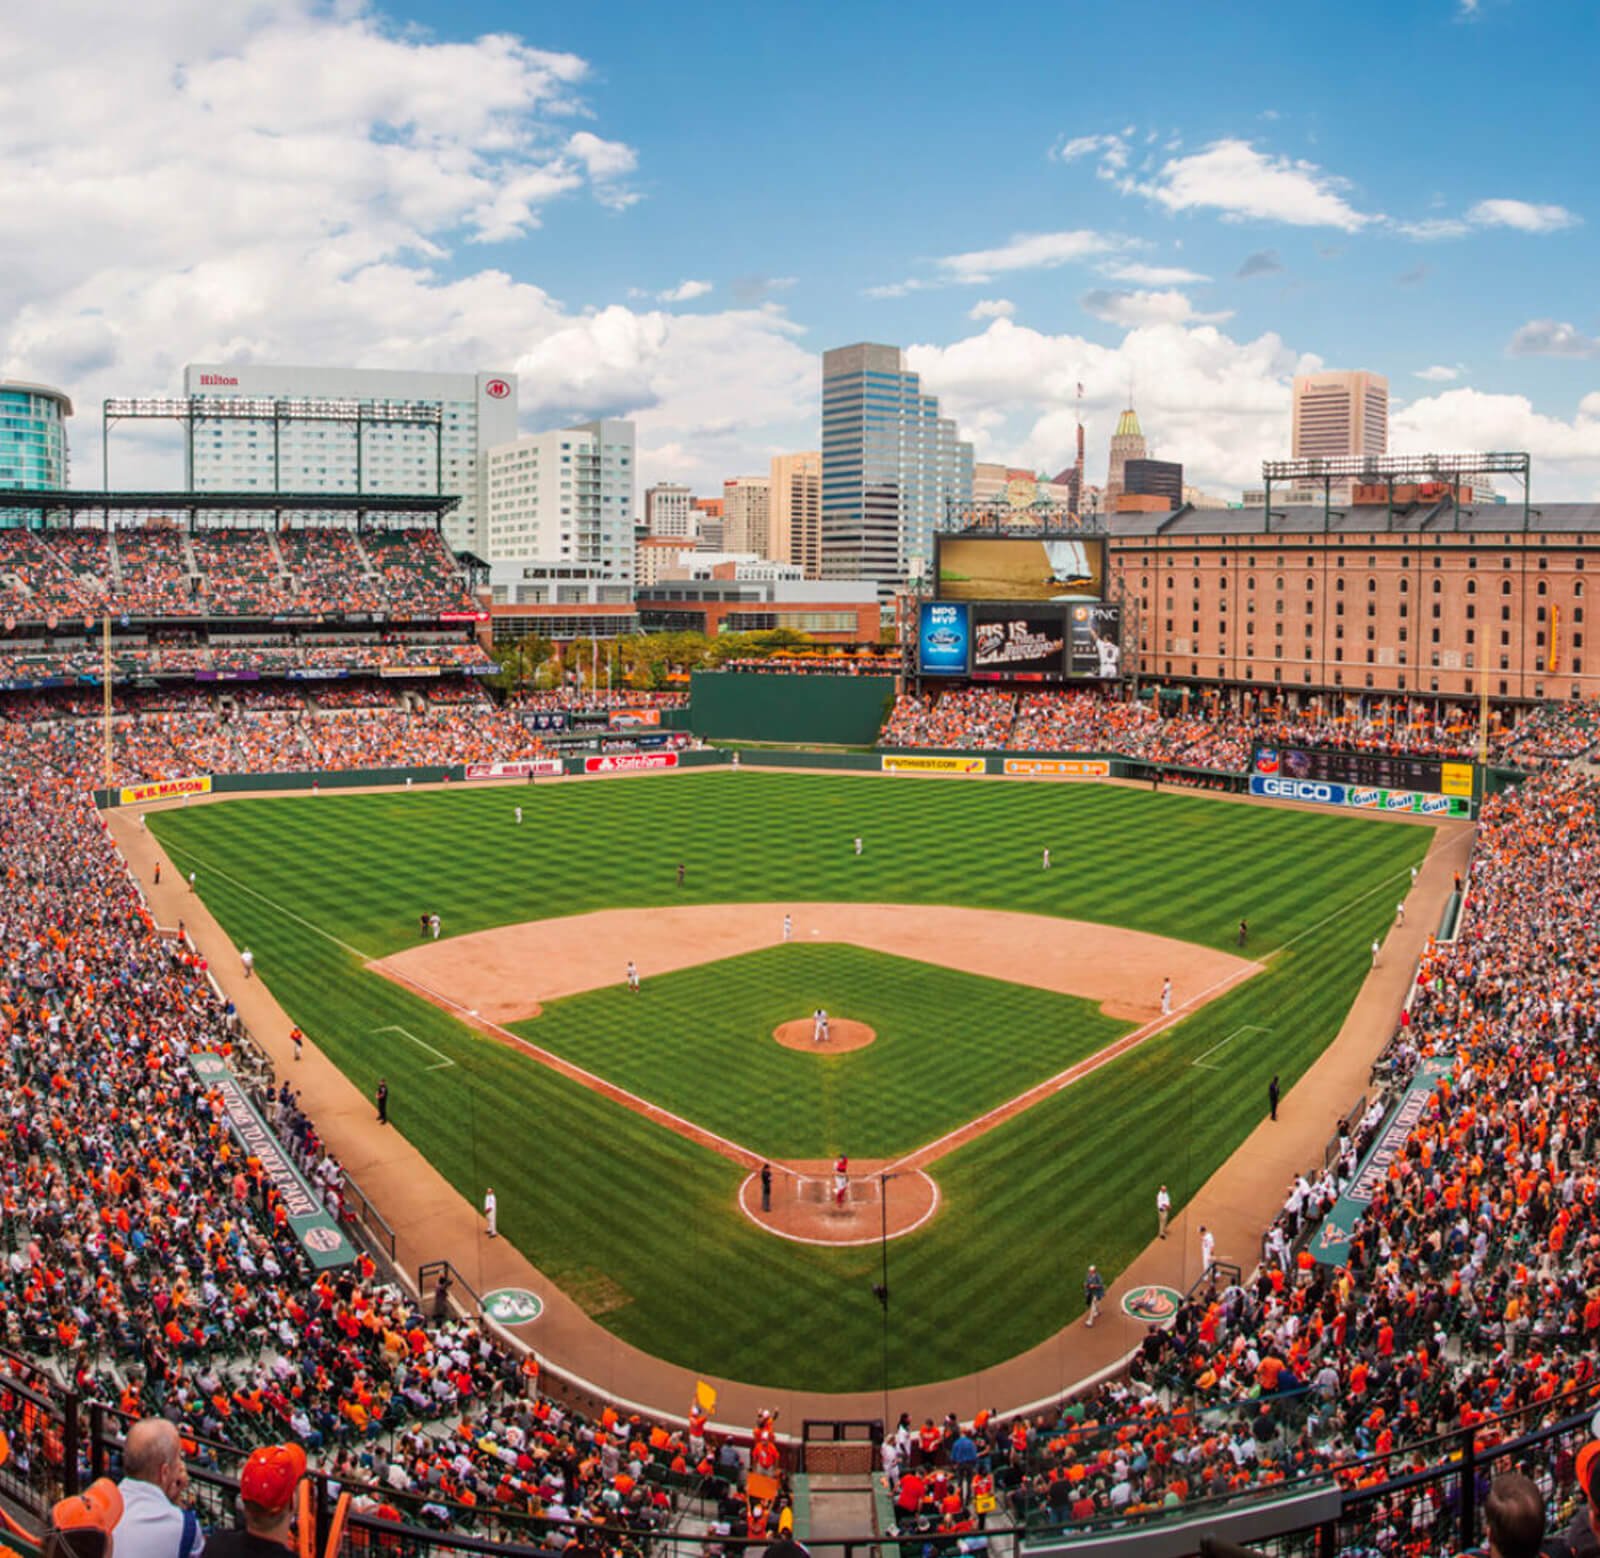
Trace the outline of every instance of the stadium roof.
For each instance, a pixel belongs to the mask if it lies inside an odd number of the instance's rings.
[[[1543,503],[1531,509],[1525,522],[1521,503],[1456,506],[1447,499],[1439,503],[1423,502],[1389,513],[1385,506],[1336,506],[1326,513],[1322,504],[1283,506],[1274,503],[1268,525],[1264,508],[1236,509],[1183,509],[1161,513],[1128,513],[1106,516],[1110,539],[1131,538],[1345,534],[1409,534],[1423,536],[1462,534],[1600,534],[1600,503]]]
[[[8,514],[42,514],[47,521],[69,521],[88,515],[134,512],[150,514],[243,513],[297,513],[413,515],[439,520],[459,505],[460,497],[453,494],[351,494],[270,492],[108,491],[70,490],[46,492],[0,490],[0,525]]]

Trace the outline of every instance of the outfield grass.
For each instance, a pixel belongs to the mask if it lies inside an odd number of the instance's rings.
[[[647,979],[636,996],[623,984],[547,1003],[540,1017],[510,1027],[529,1040],[764,1156],[785,1159],[896,1157],[908,1153],[1096,1051],[1132,1026],[1103,1016],[1089,1001],[842,944],[791,944]],[[777,1024],[806,1017],[816,1008],[872,1026],[878,1038],[865,1049],[830,1056],[783,1048],[770,1035]]]
[[[877,1389],[881,1376],[875,1250],[799,1246],[764,1235],[733,1209],[739,1169],[485,1038],[361,965],[414,942],[417,914],[439,911],[447,934],[603,907],[778,899],[950,903],[1097,919],[1231,950],[1238,918],[1249,917],[1252,955],[1276,953],[1267,970],[1153,1041],[938,1163],[943,1208],[928,1226],[891,1246],[890,1384],[939,1378],[995,1363],[1042,1339],[1079,1312],[1084,1265],[1118,1271],[1153,1234],[1153,1188],[1164,1179],[1180,1206],[1263,1115],[1266,1080],[1276,1070],[1287,1090],[1335,1034],[1431,831],[1364,817],[1290,811],[1112,786],[897,780],[743,772],[498,789],[247,800],[157,813],[151,825],[289,1012],[365,1092],[387,1075],[394,1122],[474,1201],[491,1180],[499,1193],[502,1229],[551,1277],[619,1335],[658,1355],[713,1373],[794,1388]],[[747,1118],[759,1127],[773,1104],[751,1088]],[[922,1001],[912,1015],[936,1023],[939,1006]],[[1190,1062],[1226,1039],[1204,1069]],[[1057,869],[1037,870],[1046,844]],[[703,1067],[683,1068],[704,1091]]]

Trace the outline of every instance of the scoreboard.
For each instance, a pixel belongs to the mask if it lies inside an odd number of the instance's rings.
[[[1373,752],[1258,744],[1253,753],[1251,771],[1259,775],[1278,775],[1290,779],[1396,791],[1411,791],[1460,796],[1472,796],[1473,765],[1468,763]]]

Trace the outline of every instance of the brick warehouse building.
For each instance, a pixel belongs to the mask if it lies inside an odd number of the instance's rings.
[[[1447,499],[1389,515],[1384,505],[1324,514],[1323,507],[1274,508],[1269,527],[1262,509],[1117,515],[1110,520],[1110,570],[1126,602],[1137,603],[1140,674],[1172,685],[1282,692],[1477,697],[1479,666],[1487,661],[1490,699],[1510,702],[1600,695],[1600,656],[1586,646],[1587,583],[1600,571],[1600,504],[1543,504],[1524,517],[1521,505],[1455,506]]]

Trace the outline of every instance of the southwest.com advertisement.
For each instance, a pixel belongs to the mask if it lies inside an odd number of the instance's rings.
[[[922,675],[964,676],[967,672],[970,648],[969,609],[964,605],[925,601],[920,607],[919,640],[919,662]]]

